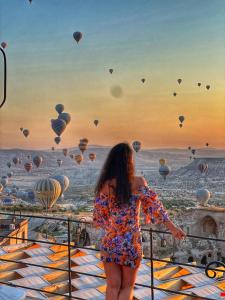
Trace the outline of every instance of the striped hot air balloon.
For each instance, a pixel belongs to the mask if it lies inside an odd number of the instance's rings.
[[[33,166],[34,165],[30,162],[28,162],[24,164],[24,167],[27,172],[30,172]]]
[[[67,125],[65,121],[61,119],[52,119],[51,122],[52,127],[53,131],[58,135],[56,136],[60,136],[63,133],[66,128],[66,124]]]
[[[199,165],[198,163],[198,169],[202,174],[207,172],[208,168],[208,164],[204,163],[200,163]]]
[[[67,176],[61,175],[54,175],[56,176],[52,176],[51,178],[56,180],[60,183],[61,189],[60,198],[62,194],[66,191],[69,186],[69,178]]]
[[[60,183],[56,180],[51,178],[45,178],[47,179],[42,179],[37,182],[34,187],[34,192],[36,197],[40,202],[45,209],[49,209],[50,208],[55,204],[61,193],[61,187]]]

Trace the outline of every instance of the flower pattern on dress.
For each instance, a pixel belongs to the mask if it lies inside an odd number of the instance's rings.
[[[115,197],[105,192],[100,193],[95,199],[93,215],[93,226],[105,229],[105,234],[102,238],[100,247],[101,253],[101,260],[105,262],[113,262],[122,265],[130,266],[131,268],[135,268],[140,264],[142,257],[142,248],[141,233],[139,221],[140,207],[141,205],[145,219],[145,223],[159,224],[168,221],[169,217],[161,202],[158,198],[156,193],[147,186],[142,186],[137,193],[131,196],[129,205],[118,207],[115,200]]]

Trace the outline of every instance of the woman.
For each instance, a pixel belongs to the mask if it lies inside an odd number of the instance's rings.
[[[106,300],[129,300],[133,299],[133,289],[135,282],[136,276],[142,257],[141,233],[140,232],[139,218],[140,206],[142,206],[146,224],[150,223],[155,224],[164,223],[176,239],[184,239],[185,233],[173,224],[162,204],[157,198],[157,194],[149,188],[144,178],[135,176],[134,171],[133,151],[128,143],[120,143],[112,148],[105,163],[96,187],[96,197],[94,206],[93,221],[94,226],[104,229],[105,233],[101,241],[101,259],[103,262],[107,280]]]

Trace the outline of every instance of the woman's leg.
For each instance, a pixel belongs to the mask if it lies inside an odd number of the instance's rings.
[[[122,268],[120,265],[113,263],[105,263],[104,261],[104,268],[106,275],[107,286],[106,291],[106,300],[118,300],[118,297],[121,286],[122,278]]]
[[[133,290],[136,279],[137,274],[139,266],[139,264],[135,269],[127,266],[122,266],[122,283],[119,295],[118,300],[132,300],[133,298]]]

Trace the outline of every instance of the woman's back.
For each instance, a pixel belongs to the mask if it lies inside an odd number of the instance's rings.
[[[140,262],[142,255],[142,249],[140,232],[139,219],[140,207],[141,205],[144,214],[146,223],[159,223],[168,221],[168,215],[161,203],[157,198],[157,196],[147,185],[143,177],[135,177],[131,183],[132,187],[132,192],[128,202],[124,204],[119,204],[115,196],[116,180],[111,180],[106,182],[98,196],[96,197],[94,210],[93,221],[95,226],[103,228],[106,231],[101,243],[101,249],[105,254],[102,259],[109,262],[116,262],[120,264],[127,265],[134,267]]]

